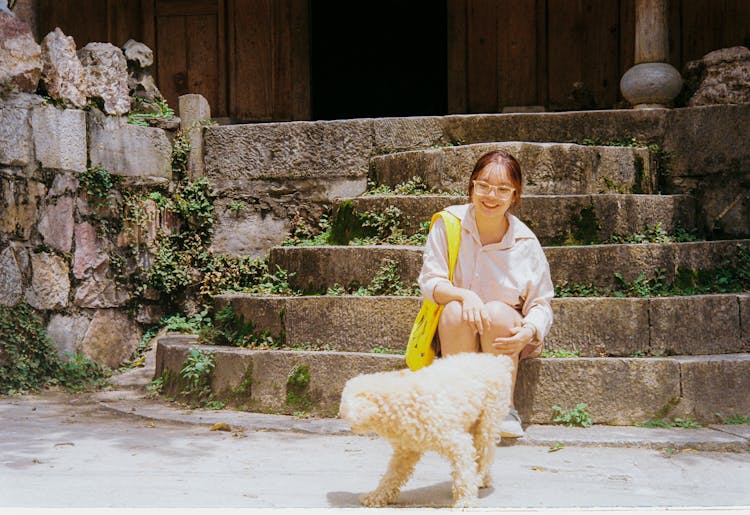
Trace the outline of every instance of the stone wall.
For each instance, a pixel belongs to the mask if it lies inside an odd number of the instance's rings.
[[[141,341],[141,328],[133,319],[154,323],[147,306],[135,305],[133,287],[122,280],[124,265],[115,259],[132,239],[125,237],[122,223],[123,199],[117,191],[104,202],[95,202],[81,179],[88,168],[99,166],[123,178],[122,189],[168,189],[171,178],[171,133],[162,129],[129,124],[126,117],[108,116],[93,108],[86,110],[56,108],[34,94],[16,93],[5,96],[0,103],[0,305],[9,306],[25,301],[47,320],[48,331],[62,358],[65,352],[79,353],[101,364],[116,367],[128,359]]]

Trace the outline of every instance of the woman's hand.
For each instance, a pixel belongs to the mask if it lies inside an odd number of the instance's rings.
[[[533,330],[528,327],[518,326],[510,329],[511,335],[510,337],[504,337],[496,338],[493,343],[493,347],[501,354],[509,356],[519,354],[531,343],[534,337]]]
[[[489,312],[480,297],[475,293],[469,290],[464,290],[462,296],[462,319],[469,324],[479,335],[483,334],[484,330],[490,326],[490,319]]]

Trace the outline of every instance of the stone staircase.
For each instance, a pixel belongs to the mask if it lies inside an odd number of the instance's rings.
[[[585,402],[594,423],[624,425],[659,419],[689,418],[704,423],[717,422],[716,414],[750,416],[750,296],[747,292],[661,296],[625,296],[623,286],[635,290],[654,277],[665,283],[685,283],[737,259],[739,247],[750,252],[750,240],[617,243],[656,225],[666,234],[697,233],[696,200],[689,195],[658,195],[660,162],[649,148],[534,142],[484,142],[404,150],[370,157],[370,180],[391,187],[418,176],[430,191],[417,195],[364,195],[338,199],[331,224],[347,224],[359,213],[382,213],[397,207],[402,232],[407,235],[420,231],[420,225],[443,206],[467,202],[461,194],[476,157],[499,147],[516,155],[525,172],[525,195],[516,214],[534,230],[545,248],[555,286],[561,290],[598,292],[598,296],[562,297],[553,299],[555,322],[545,344],[548,357],[523,361],[515,399],[524,423],[551,423],[555,405],[568,409]],[[404,367],[402,353],[421,300],[418,296],[366,296],[325,294],[332,288],[344,289],[368,285],[385,264],[398,273],[404,285],[413,285],[421,267],[422,249],[416,245],[346,245],[276,246],[270,250],[269,265],[289,271],[291,285],[306,293],[300,296],[219,295],[215,300],[217,310],[230,304],[237,315],[282,343],[281,351],[210,347],[217,361],[211,385],[214,395],[241,409],[335,416],[342,384],[356,374]],[[161,338],[157,354],[157,374],[178,372],[195,340],[182,336]],[[291,381],[304,369],[304,385]]]

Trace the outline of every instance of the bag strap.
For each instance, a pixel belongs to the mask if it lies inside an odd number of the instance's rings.
[[[448,248],[449,279],[452,283],[453,278],[453,274],[457,260],[461,237],[461,226],[460,219],[455,215],[444,210],[434,214],[431,220],[430,229],[439,218],[442,218],[445,223]]]

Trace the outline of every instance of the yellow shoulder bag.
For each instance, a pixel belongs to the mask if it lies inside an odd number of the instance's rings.
[[[405,357],[407,366],[414,371],[431,364],[435,357],[435,352],[432,343],[438,324],[444,306],[436,304],[428,300],[424,299],[411,331]],[[461,223],[457,217],[446,211],[442,211],[433,215],[430,226],[431,229],[440,216],[443,220],[446,228],[448,248],[449,280],[453,281],[453,274],[457,260],[461,236]]]

